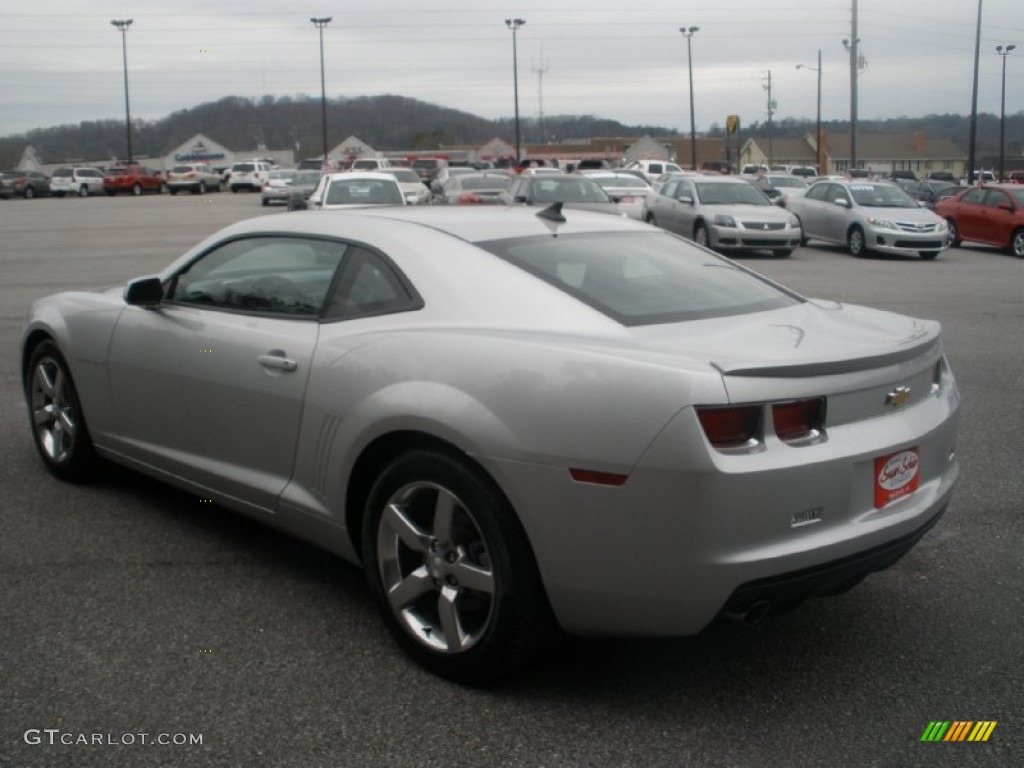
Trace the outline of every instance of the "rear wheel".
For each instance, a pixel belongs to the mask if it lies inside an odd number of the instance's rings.
[[[169,188],[169,194],[173,196],[177,194],[179,190],[176,188]]]
[[[697,224],[694,230],[694,241],[699,245],[706,248],[709,247],[707,230],[704,224]]]
[[[99,465],[99,460],[94,451],[73,381],[64,358],[52,342],[46,340],[34,349],[30,359],[25,387],[34,442],[47,469],[60,479],[77,482],[85,480],[94,475]]]
[[[34,188],[31,186],[27,186],[24,191],[24,195],[25,199],[32,199],[36,196]]]
[[[848,233],[848,248],[850,253],[855,257],[860,257],[864,256],[867,250],[865,242],[864,231],[858,226],[853,226]]]
[[[1011,238],[1010,251],[1013,255],[1019,258],[1024,258],[1024,228],[1020,228],[1014,232]]]
[[[79,187],[78,192],[78,197],[87,197],[89,194],[89,190],[88,186],[83,184]]]
[[[507,676],[523,668],[540,653],[554,625],[529,543],[507,499],[480,468],[450,454],[420,449],[398,457],[380,474],[369,495],[364,522],[362,548],[367,577],[389,630],[406,653],[431,672],[463,683],[476,683]]]
[[[204,181],[200,181],[198,187],[198,194],[203,195],[201,194],[206,194],[207,189]]]
[[[135,196],[142,196],[143,190],[140,184],[136,183],[132,188],[132,194]]]

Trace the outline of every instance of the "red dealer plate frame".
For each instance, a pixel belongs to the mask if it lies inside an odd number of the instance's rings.
[[[920,450],[917,446],[879,457],[874,460],[874,504],[876,509],[880,509],[915,492],[920,487]]]

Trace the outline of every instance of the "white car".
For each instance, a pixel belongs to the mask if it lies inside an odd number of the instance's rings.
[[[405,195],[396,178],[388,173],[375,173],[344,172],[323,175],[317,187],[307,200],[308,209],[325,210],[345,208],[356,206],[387,205],[406,205]]]
[[[678,173],[684,171],[681,167],[675,163],[666,161],[656,160],[642,160],[627,164],[626,168],[632,170],[638,170],[642,172],[649,183],[661,176],[670,173]]]
[[[247,189],[251,191],[261,191],[272,169],[268,163],[261,161],[235,162],[228,172],[228,183],[230,190],[234,193],[242,189]]]
[[[104,175],[102,171],[96,168],[88,167],[66,167],[56,169],[51,176],[50,187],[51,194],[57,197],[62,197],[67,194],[76,195],[82,197],[103,192],[103,183]]]
[[[641,179],[631,174],[612,171],[583,171],[583,175],[599,184],[618,206],[619,211],[634,219],[642,220],[645,203],[648,195],[652,191],[650,186]]]
[[[427,204],[431,202],[432,195],[430,190],[423,182],[416,172],[408,168],[390,168],[382,172],[394,177],[401,188],[407,204],[414,205]]]

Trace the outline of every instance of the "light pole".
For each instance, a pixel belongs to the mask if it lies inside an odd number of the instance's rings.
[[[126,32],[133,22],[132,18],[122,20],[112,20],[110,23],[118,29],[122,35],[123,60],[126,124],[127,162],[130,165],[133,161],[129,100],[128,79],[126,47]]]
[[[1000,45],[996,47],[997,54],[1001,57],[1002,63],[1001,108],[1000,117],[1000,135],[999,158],[999,176],[998,181],[1002,182],[1005,178],[1004,173],[1005,147],[1005,103],[1006,81],[1006,58],[1009,54],[1016,46],[1012,44],[1004,46]]]
[[[332,17],[312,17],[310,20],[317,28],[319,32],[320,54],[321,91],[322,95],[321,103],[322,121],[322,153],[323,163],[326,164],[328,160],[327,129],[326,98],[324,64],[324,54],[323,31],[327,24],[331,22]]]
[[[983,0],[978,0],[977,23],[976,28],[971,110],[969,128],[968,168],[967,175],[968,185],[973,185],[975,177],[975,165],[976,159],[975,150],[977,126],[977,106],[979,73],[981,28],[983,8]]]
[[[526,21],[521,18],[504,19],[507,26],[512,32],[513,48],[514,101],[515,137],[515,155],[516,165],[520,163],[521,155],[520,120],[519,113],[518,84],[517,47],[517,31]]]
[[[821,122],[822,75],[822,54],[821,49],[818,49],[817,68],[802,64],[796,64],[796,69],[808,69],[817,72],[817,98],[816,121],[816,149],[818,170],[819,174],[822,173],[825,165],[823,159],[823,142]]]
[[[697,169],[696,134],[695,127],[694,91],[693,84],[692,47],[691,41],[693,34],[700,29],[696,26],[680,27],[680,31],[687,42],[689,89],[690,117],[691,159],[691,167],[695,172]]]

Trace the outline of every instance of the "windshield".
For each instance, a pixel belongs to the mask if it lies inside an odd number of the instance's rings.
[[[772,187],[781,188],[805,188],[809,185],[802,179],[797,177],[777,176],[772,176],[767,178]]]
[[[747,183],[697,182],[695,184],[699,201],[706,205],[734,205],[738,204],[767,206],[771,204],[762,193]]]
[[[418,174],[411,170],[391,170],[387,171],[396,178],[399,182],[408,183],[422,183]]]
[[[861,206],[868,207],[899,208],[917,208],[918,204],[900,188],[894,185],[858,183],[848,186],[856,203]]]
[[[1014,190],[1010,193],[1015,199],[1016,203],[1019,205],[1024,206],[1024,188],[1019,190]]]
[[[462,190],[482,190],[486,189],[499,190],[507,189],[511,184],[511,177],[494,175],[492,176],[465,176],[460,180],[459,185]]]
[[[537,176],[532,186],[534,202],[576,202],[609,203],[610,199],[603,189],[594,182],[584,178],[550,179]]]
[[[777,287],[726,259],[696,248],[683,239],[664,232],[604,233],[518,238],[479,243],[480,247],[506,260],[627,326],[665,323],[736,315],[769,310],[799,304],[802,299]]]
[[[327,192],[326,205],[334,205],[404,204],[404,198],[396,182],[388,182],[377,180],[356,179],[358,180],[337,180],[331,182]]]
[[[645,189],[649,186],[638,178],[626,175],[619,176],[599,177],[593,177],[593,180],[605,188],[626,188]]]

